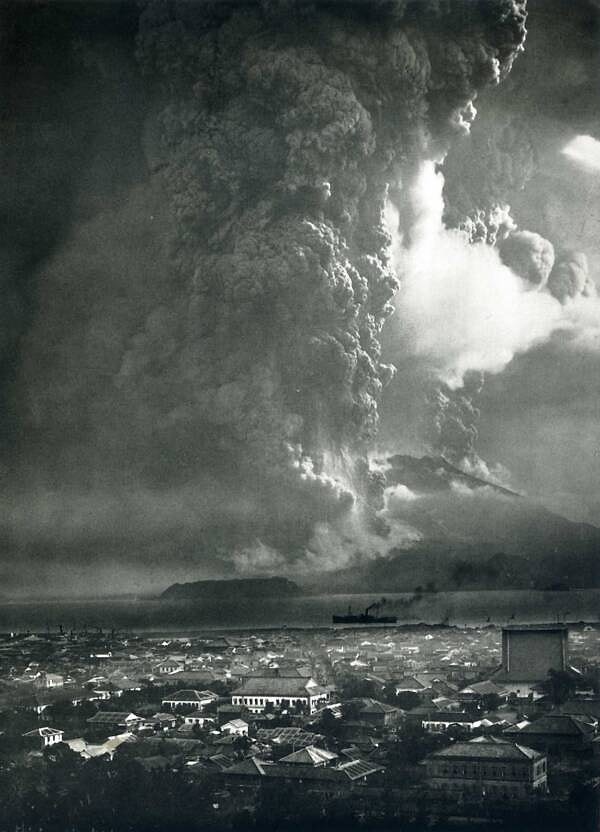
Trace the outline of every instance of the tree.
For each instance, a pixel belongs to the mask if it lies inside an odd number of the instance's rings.
[[[202,707],[202,713],[206,715],[216,715],[218,711],[218,700],[212,700]]]
[[[411,691],[403,691],[396,695],[394,703],[395,705],[403,710],[411,710],[417,707],[421,704],[421,699],[419,695]]]
[[[406,762],[410,764],[414,764],[420,761],[428,754],[448,744],[448,738],[441,734],[435,734],[427,732],[422,726],[420,722],[406,722],[401,728],[398,733],[398,737],[402,744],[402,749],[405,755]]]
[[[342,699],[369,698],[375,697],[377,693],[374,683],[369,680],[349,674],[344,676],[336,681],[338,690]]]
[[[497,694],[492,692],[493,693],[484,694],[482,698],[482,705],[483,709],[487,712],[494,711],[498,709],[502,703],[501,697]]]
[[[363,704],[361,701],[352,700],[343,703],[341,707],[342,717],[345,720],[354,721],[359,719],[360,714]]]
[[[325,708],[320,715],[320,723],[319,727],[322,732],[327,735],[334,735],[338,730],[340,721],[334,715],[330,708]]]
[[[251,741],[247,735],[241,735],[235,737],[233,741],[232,746],[234,750],[238,756],[243,756],[250,746],[251,745]]]
[[[568,671],[550,669],[547,678],[542,684],[543,691],[551,700],[554,705],[560,705],[567,701],[575,692],[577,685],[577,679],[573,674]]]

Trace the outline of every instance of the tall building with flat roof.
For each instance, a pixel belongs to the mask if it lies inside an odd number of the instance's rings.
[[[563,671],[568,668],[568,627],[564,624],[538,624],[534,625],[513,625],[502,627],[502,678],[511,681],[542,681],[547,677],[549,670]]]

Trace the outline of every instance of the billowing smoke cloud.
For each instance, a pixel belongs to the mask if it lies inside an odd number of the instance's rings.
[[[398,270],[403,278],[402,291],[397,295],[395,320],[399,350],[423,360],[450,389],[461,388],[468,371],[499,372],[509,363],[515,354],[548,337],[558,323],[561,308],[548,294],[531,290],[526,281],[502,263],[498,249],[482,242],[472,244],[463,231],[445,228],[443,224],[443,178],[431,162],[423,165],[411,190],[412,208],[416,218],[410,232],[409,247],[398,246]],[[529,238],[516,236],[520,259],[534,260]],[[537,269],[549,273],[550,262]]]
[[[398,510],[397,506],[401,501],[404,505],[418,496],[401,484],[396,486],[385,488],[382,497],[382,507],[370,518],[366,518],[364,510],[355,509],[330,523],[316,523],[312,537],[307,544],[305,557],[296,564],[302,573],[326,569],[331,570],[363,565],[370,560],[383,558],[393,549],[409,549],[424,538],[422,533],[410,517]]]
[[[376,432],[381,392],[392,376],[392,368],[382,360],[379,338],[397,283],[389,258],[384,210],[388,186],[412,158],[439,151],[474,113],[470,103],[480,86],[498,81],[509,68],[524,35],[522,6],[512,2],[415,6],[409,3],[311,5],[291,2],[203,7],[202,11],[150,3],[142,17],[137,51],[142,68],[162,97],[147,122],[146,149],[151,165],[164,184],[175,220],[173,255],[187,312],[169,374],[180,375],[182,354],[193,367],[189,404],[170,415],[184,431],[209,433],[219,441],[220,457],[234,459],[244,485],[256,476],[270,501],[275,490],[305,506],[305,514],[317,522],[357,528],[356,516],[373,511],[353,504],[370,500],[378,486],[357,461]],[[267,528],[260,541],[278,549],[277,536]],[[318,533],[297,551],[321,550]]]
[[[471,236],[473,226],[457,229],[444,226],[443,177],[432,162],[423,163],[398,206],[388,205],[388,220],[395,231],[394,256],[402,286],[395,299],[396,311],[386,335],[386,355],[393,361],[401,361],[407,369],[400,369],[398,396],[410,389],[420,391],[421,404],[413,407],[408,419],[419,424],[425,446],[465,469],[495,481],[508,482],[508,473],[496,464],[491,467],[478,457],[476,450],[478,410],[475,404],[486,373],[499,373],[518,355],[555,336],[572,348],[598,350],[600,309],[588,276],[585,256],[565,253],[555,261],[553,245],[538,234],[519,230],[506,218],[503,231],[494,235],[495,246],[486,237]],[[383,447],[395,447],[389,433]],[[406,417],[407,407],[398,406]]]
[[[568,300],[576,298],[582,295],[593,295],[595,290],[594,283],[590,280],[587,257],[581,252],[565,252],[556,261],[548,279],[548,289],[562,304]]]
[[[460,365],[457,349],[462,344],[463,366],[502,367],[515,353],[528,348],[528,336],[515,330],[538,303],[547,311],[529,345],[553,332],[571,348],[595,349],[597,344],[597,310],[594,303],[579,302],[578,298],[593,298],[599,274],[597,205],[600,183],[594,164],[598,131],[597,86],[599,54],[596,35],[600,21],[597,4],[582,0],[572,3],[564,0],[532,1],[529,5],[528,39],[525,53],[498,91],[484,92],[477,101],[478,114],[470,130],[452,144],[442,166],[444,177],[444,226],[463,230],[471,242],[497,246],[502,262],[514,273],[503,286],[503,298],[509,303],[509,286],[517,290],[514,313],[507,316],[498,350],[482,355],[460,331],[448,346],[451,359],[445,359],[442,335],[434,345],[417,338],[412,350],[424,353],[418,373],[421,382],[411,381],[411,397],[418,388],[427,390],[424,403],[413,405],[412,422],[422,420],[424,412],[431,428],[426,433],[426,445],[454,461],[469,465],[481,464],[476,452],[479,385],[473,387],[468,373],[448,374],[448,365]],[[518,295],[524,286],[514,276],[543,289],[571,309],[552,311],[547,298]],[[494,308],[490,321],[493,333],[496,313],[501,316],[501,298],[490,299]],[[425,309],[417,307],[418,329],[426,322]],[[475,301],[478,286],[465,287],[464,291]],[[399,377],[416,374],[414,365],[404,376],[400,367]],[[398,408],[399,392],[389,391]],[[473,321],[488,320],[471,311]],[[471,252],[471,262],[476,269],[477,253]],[[473,327],[466,327],[465,336],[474,336]],[[497,256],[489,250],[487,255],[497,264]],[[448,332],[442,315],[441,332]],[[386,407],[386,421],[394,418]],[[551,318],[556,318],[558,329],[554,330]],[[485,276],[478,287],[486,285]]]
[[[483,374],[479,372],[470,372],[465,374],[461,389],[453,389],[439,380],[437,376],[427,378],[424,384],[427,394],[427,406],[424,412],[422,429],[429,448],[434,449],[453,462],[474,464],[474,449],[477,437],[477,423],[480,415],[473,403],[483,383]]]
[[[381,542],[411,539],[412,529],[394,525],[388,516],[383,477],[367,468],[366,452],[378,428],[380,400],[394,373],[379,344],[397,286],[384,210],[390,187],[407,180],[420,160],[439,157],[472,120],[477,92],[505,77],[524,40],[524,3],[515,0],[430,2],[286,2],[170,3],[151,1],[140,11],[136,58],[146,86],[136,102],[127,151],[143,148],[145,165],[117,189],[95,189],[108,160],[92,163],[74,189],[82,203],[27,278],[34,298],[27,327],[22,322],[11,393],[18,430],[19,474],[7,526],[25,558],[40,538],[21,534],[28,494],[38,494],[39,531],[60,526],[56,506],[73,507],[77,516],[66,543],[75,549],[91,537],[95,556],[130,548],[135,534],[142,550],[145,527],[153,538],[153,557],[175,557],[183,550],[193,576],[198,565],[229,563],[244,572],[285,563],[302,570],[304,563],[336,562],[335,552],[377,551]],[[68,54],[79,54],[89,76],[102,78],[100,98],[110,100],[132,72],[132,53],[115,63],[110,37],[91,43],[84,24]],[[164,498],[165,506],[180,505],[157,542],[156,524],[143,521]],[[455,384],[472,362],[436,362]],[[116,152],[104,126],[96,157]],[[408,356],[429,359],[431,350],[422,344]],[[406,297],[411,309],[420,306],[417,294]],[[196,496],[199,515],[187,524]],[[112,124],[99,106],[96,121]],[[173,534],[177,519],[187,531]]]
[[[539,287],[543,287],[546,283],[554,264],[555,258],[554,249],[551,243],[540,235],[529,231],[513,231],[506,236],[499,245],[501,259],[515,274]]]

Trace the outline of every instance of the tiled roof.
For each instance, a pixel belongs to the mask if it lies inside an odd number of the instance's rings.
[[[271,765],[271,763],[263,761],[256,757],[252,757],[246,759],[241,762],[234,765],[227,769],[227,774],[256,775],[264,775],[266,766]]]
[[[477,722],[481,719],[481,715],[474,715],[461,712],[437,711],[435,712],[429,712],[423,715],[423,721],[429,722],[452,723],[464,723],[468,724]]]
[[[396,689],[404,691],[409,691],[413,692],[418,691],[422,691],[426,688],[419,680],[414,677],[407,677],[400,679],[395,683]]]
[[[364,705],[360,710],[361,714],[376,714],[397,713],[399,709],[386,703],[383,703],[377,700],[367,698],[363,700]]]
[[[226,770],[226,774],[286,779],[327,781],[341,784],[356,780],[384,770],[384,768],[365,760],[352,760],[335,767],[320,766],[312,764],[289,765],[285,764],[268,762],[256,757],[252,757],[234,765]]]
[[[320,734],[309,732],[297,727],[280,727],[275,729],[262,728],[257,730],[256,737],[257,741],[269,743],[272,742],[281,745],[291,745],[295,746],[304,745],[313,745],[323,741],[323,736]]]
[[[56,729],[48,727],[41,727],[25,733],[23,736],[27,737],[31,737],[36,736],[43,737],[61,735],[63,734],[63,731]]]
[[[489,680],[484,681],[472,684],[460,690],[461,694],[467,694],[474,693],[479,695],[494,694],[501,694],[505,692],[502,687]]]
[[[593,726],[572,716],[563,714],[557,715],[549,714],[523,727],[518,733],[523,734],[533,735],[548,734],[566,736],[575,736],[588,735],[594,732]]]
[[[307,689],[306,684],[306,679],[297,677],[254,677],[248,679],[245,683],[233,691],[233,695],[254,696],[275,696],[292,697],[296,696],[305,697],[316,692],[321,689],[315,688]]]
[[[222,728],[230,727],[237,728],[248,728],[248,723],[241,719],[237,718],[229,721],[222,726]]]
[[[201,691],[190,689],[184,689],[165,697],[162,702],[175,702],[179,701],[183,702],[194,701],[192,702],[204,701],[211,698],[218,698],[217,695],[210,691],[205,690]]]
[[[288,678],[308,681],[311,677],[310,671],[294,667],[279,667],[279,668],[251,670],[245,674],[249,678],[267,678],[271,679],[276,678]]]
[[[566,701],[560,708],[560,712],[581,718],[585,717],[600,718],[600,698],[596,696],[591,697],[579,697]]]
[[[128,712],[99,711],[91,717],[87,719],[87,723],[104,724],[118,724],[139,719],[135,714]]]
[[[384,771],[384,768],[373,763],[362,759],[356,759],[340,765],[337,770],[342,771],[344,775],[352,781],[375,773]]]
[[[280,763],[297,764],[320,765],[328,763],[337,758],[335,753],[310,745],[281,758]]]
[[[479,738],[484,741],[459,742],[439,751],[432,753],[429,757],[440,758],[490,760],[523,761],[524,759],[533,760],[543,757],[541,753],[516,743]]]

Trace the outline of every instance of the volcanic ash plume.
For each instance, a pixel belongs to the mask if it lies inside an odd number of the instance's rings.
[[[427,407],[418,412],[427,424],[425,431],[429,445],[454,463],[482,466],[475,452],[478,413],[475,403],[486,373],[499,373],[518,355],[556,335],[579,348],[597,349],[600,306],[588,277],[586,258],[577,253],[560,255],[556,260],[553,245],[538,234],[506,227],[496,246],[483,239],[474,239],[466,229],[447,228],[444,224],[443,177],[432,162],[424,162],[420,168],[409,191],[408,208],[388,206],[391,227],[396,228],[394,252],[402,287],[395,299],[396,310],[387,345],[389,357],[413,355],[415,362],[412,372],[417,374],[427,392]],[[405,234],[402,211],[413,219]]]
[[[138,55],[156,104],[146,126],[147,157],[166,188],[176,226],[171,248],[181,287],[179,306],[186,319],[170,372],[187,381],[187,395],[169,417],[188,433],[193,447],[202,432],[211,437],[220,455],[234,460],[239,476],[285,513],[291,501],[299,501],[306,518],[328,523],[377,491],[380,508],[382,495],[361,458],[378,425],[378,401],[394,370],[381,359],[380,334],[398,284],[389,256],[390,237],[384,216],[388,188],[421,157],[438,150],[475,115],[471,102],[480,87],[505,75],[525,36],[523,4],[509,0],[415,4],[406,2],[257,2],[246,3],[148,4],[141,18]],[[273,536],[262,531],[260,545],[273,546]]]
[[[555,259],[554,247],[550,242],[537,233],[526,231],[513,231],[501,242],[499,248],[502,261],[512,269],[520,277],[531,282],[535,286],[542,287],[546,284],[553,267]]]
[[[529,277],[534,268],[547,277],[553,261],[544,259],[547,250],[539,243],[542,254],[536,259],[531,253],[530,237],[514,236],[515,244],[509,249],[512,261],[517,260],[527,275],[525,279],[502,263],[498,249],[485,243],[471,243],[464,232],[445,228],[443,224],[443,179],[431,162],[422,165],[412,189],[412,209],[416,218],[411,230],[409,247],[399,254],[398,268],[404,279],[404,285],[396,300],[398,336],[401,349],[423,359],[439,379],[452,389],[461,388],[468,371],[500,372],[515,354],[548,337],[556,325],[559,314],[558,304],[547,293],[532,291]]]
[[[380,334],[398,284],[389,257],[390,238],[384,216],[388,186],[432,147],[441,147],[475,114],[471,103],[479,88],[505,74],[524,38],[524,4],[515,1],[430,3],[388,2],[256,2],[247,3],[148,4],[142,16],[138,44],[139,60],[154,92],[155,108],[146,125],[147,158],[166,188],[177,228],[171,247],[179,277],[186,324],[170,371],[188,380],[188,397],[170,416],[188,429],[192,445],[203,431],[215,439],[218,452],[235,460],[242,479],[256,478],[268,499],[301,500],[315,520],[329,520],[345,512],[372,487],[365,464],[356,464],[377,427],[379,399],[394,370],[381,359]]]
[[[570,299],[574,299],[584,295],[592,297],[595,293],[595,285],[589,275],[587,257],[581,252],[565,252],[561,257],[557,258],[548,280],[548,290],[563,304]]]

